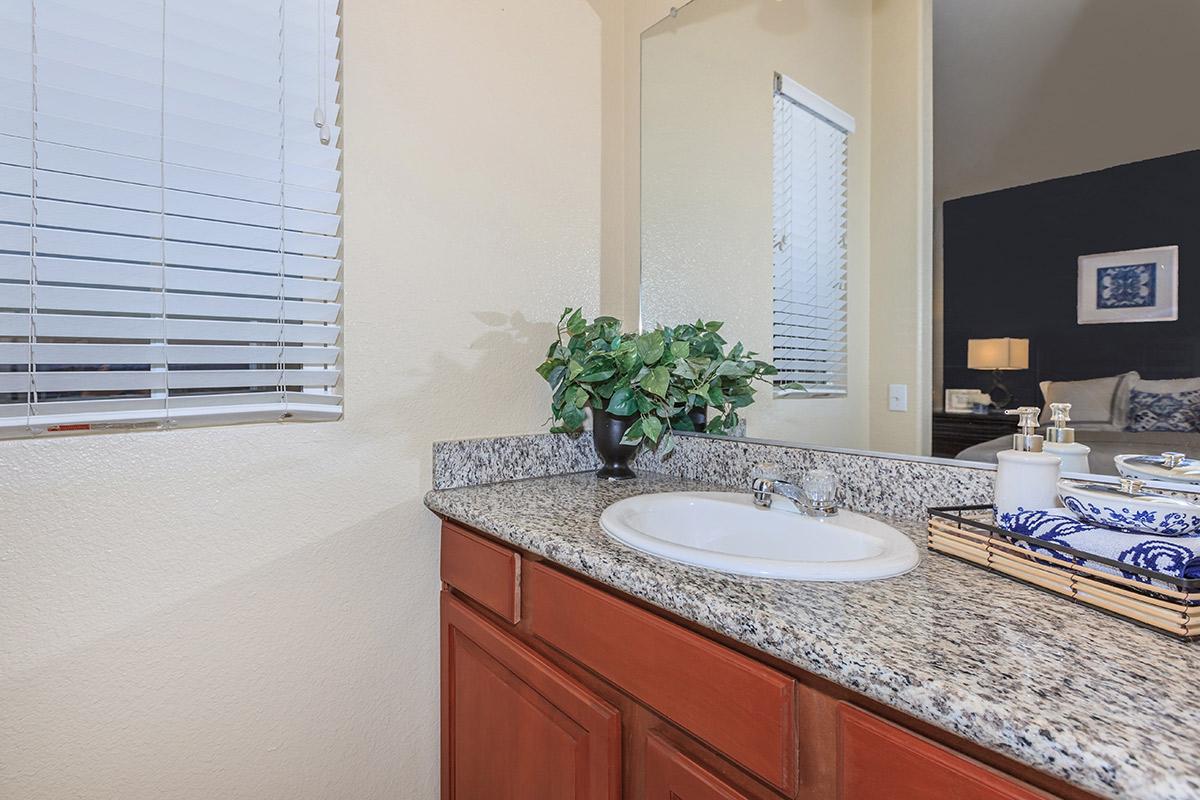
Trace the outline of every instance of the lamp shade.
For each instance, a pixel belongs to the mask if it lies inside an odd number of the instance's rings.
[[[1029,368],[1029,339],[1007,338],[968,339],[968,368],[983,370],[1020,370]]]

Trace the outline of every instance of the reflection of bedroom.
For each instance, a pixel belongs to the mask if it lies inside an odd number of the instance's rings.
[[[1161,45],[1164,29],[1110,24],[1124,12],[1117,3],[1038,4],[1043,24],[1012,53],[1013,38],[979,36],[978,11],[957,13],[954,4],[938,3],[934,34],[943,46],[934,56],[935,145],[934,455],[995,463],[997,451],[1009,448],[1016,418],[1000,413],[1023,405],[1043,408],[1041,424],[1048,424],[1050,403],[1068,403],[1076,439],[1092,448],[1091,471],[1116,475],[1113,458],[1122,453],[1196,452],[1200,443],[1200,286],[1192,260],[1200,250],[1200,192],[1200,114],[1194,104],[1178,102],[1200,63],[1200,55]],[[995,15],[1020,15],[1033,10],[1019,1]],[[1114,48],[1147,58],[1108,58]],[[1194,20],[1174,22],[1193,30],[1196,12],[1177,6]],[[988,41],[1010,48],[1003,54],[990,50]]]

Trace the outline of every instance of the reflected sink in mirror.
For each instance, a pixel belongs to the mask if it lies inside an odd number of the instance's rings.
[[[870,517],[845,510],[828,519],[805,516],[785,502],[777,502],[769,509],[756,507],[749,493],[713,492],[678,492],[642,495],[621,500],[608,507],[601,515],[601,526],[609,536],[633,548],[672,560],[734,574],[807,581],[865,581],[901,575],[919,564],[918,550],[910,538],[900,531]]]

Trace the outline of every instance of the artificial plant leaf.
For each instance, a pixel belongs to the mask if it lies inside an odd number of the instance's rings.
[[[655,367],[649,371],[649,374],[642,378],[640,386],[643,390],[651,394],[661,397],[665,397],[670,380],[670,374],[666,367],[660,365]]]
[[[637,412],[637,407],[633,389],[628,387],[623,387],[615,390],[612,395],[607,406],[608,413],[620,416],[626,416],[631,415]]]
[[[637,445],[643,440],[643,420],[639,419],[629,428],[621,439],[620,444],[625,445]]]
[[[663,355],[665,345],[662,330],[656,330],[643,334],[637,338],[636,343],[637,351],[645,365],[654,365]]]
[[[735,376],[740,376],[744,374],[745,370],[737,362],[725,360],[720,362],[715,373],[718,377]]]
[[[672,374],[690,381],[697,380],[697,373],[689,360],[684,359],[680,359],[673,365]]]
[[[616,372],[616,368],[604,365],[598,365],[578,376],[578,381],[588,383],[597,383],[610,379]]]
[[[672,429],[688,432],[695,432],[695,426],[691,418],[686,413],[671,418],[671,425]]]
[[[658,452],[659,457],[664,459],[674,451],[676,444],[676,439],[668,430],[661,443]]]
[[[643,432],[646,438],[653,442],[657,442],[662,431],[663,427],[663,423],[658,417],[652,416],[643,416],[641,420]]]
[[[566,428],[570,431],[580,430],[586,418],[586,413],[580,408],[572,404],[567,406],[563,409],[561,418]]]
[[[686,358],[690,351],[690,345],[685,341],[673,341],[670,346],[670,353],[674,359],[682,359]]]

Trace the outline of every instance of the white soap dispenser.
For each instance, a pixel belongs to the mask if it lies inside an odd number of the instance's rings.
[[[1040,409],[1036,407],[1022,407],[1014,410],[1005,410],[1006,414],[1019,416],[1019,432],[1013,435],[1013,448],[997,453],[998,465],[995,486],[995,508],[999,524],[1004,528],[1007,516],[1023,510],[1047,509],[1057,507],[1057,483],[1061,470],[1062,458],[1043,451],[1044,438],[1036,433]]]
[[[1069,415],[1071,403],[1051,403],[1049,407],[1051,414],[1051,425],[1046,428],[1043,451],[1062,459],[1062,471],[1073,473],[1090,473],[1089,461],[1090,447],[1075,441],[1075,429],[1066,426],[1070,419]]]

